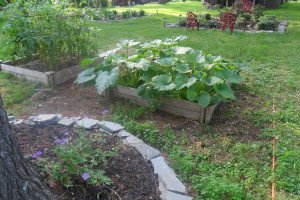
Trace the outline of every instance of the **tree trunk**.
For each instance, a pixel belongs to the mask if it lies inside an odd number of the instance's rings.
[[[0,200],[50,200],[54,199],[54,194],[53,196],[50,189],[42,180],[35,169],[33,167],[30,162],[25,159],[22,155],[19,149],[15,139],[12,134],[12,130],[9,124],[6,113],[3,107],[1,96],[0,97]]]

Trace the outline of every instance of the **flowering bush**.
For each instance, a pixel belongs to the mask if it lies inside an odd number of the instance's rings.
[[[88,184],[95,185],[104,184],[106,185],[111,183],[110,179],[106,176],[104,171],[102,169],[107,163],[109,159],[117,155],[117,149],[113,148],[110,150],[104,151],[102,146],[106,143],[104,137],[100,134],[89,134],[89,136],[85,136],[81,135],[77,140],[71,141],[67,138],[56,139],[54,142],[56,145],[54,152],[56,156],[56,160],[48,160],[47,162],[46,171],[48,171],[52,179],[60,183],[66,187],[72,187],[75,182],[77,184],[86,182]]]
[[[138,94],[143,97],[149,99],[156,99],[162,95],[166,95],[193,102],[197,102],[203,107],[223,101],[235,99],[234,93],[229,84],[242,82],[243,78],[239,75],[240,67],[236,64],[226,61],[219,56],[215,56],[187,47],[178,46],[179,42],[187,37],[180,36],[175,38],[163,40],[155,40],[149,43],[142,44],[131,40],[124,41],[118,45],[122,53],[111,54],[105,58],[103,62],[98,62],[98,59],[88,59],[82,62],[84,65],[89,67],[78,76],[75,82],[79,84],[84,83],[95,84],[100,94],[109,87],[118,84],[137,88]],[[131,56],[128,55],[131,51]]]

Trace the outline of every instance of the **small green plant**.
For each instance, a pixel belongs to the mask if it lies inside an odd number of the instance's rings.
[[[84,182],[91,185],[100,185],[102,184],[107,185],[111,183],[110,178],[105,175],[105,171],[103,169],[107,164],[110,159],[117,155],[117,149],[113,148],[109,150],[103,150],[103,146],[105,143],[105,139],[103,135],[99,134],[93,134],[85,135],[81,134],[80,137],[73,141],[70,141],[66,138],[56,140],[55,142],[57,145],[53,151],[56,156],[56,160],[46,160],[45,163],[46,164],[45,168],[53,180],[57,181],[66,187],[72,187],[75,183],[78,184],[79,183],[84,184]]]
[[[259,30],[276,30],[278,27],[279,22],[276,18],[275,16],[269,16],[265,15],[267,16],[263,16],[259,18],[259,22],[257,24]]]
[[[186,19],[184,18],[180,18],[178,24],[180,26],[185,27],[187,22],[186,23]]]
[[[126,54],[119,53],[111,54],[101,63],[96,63],[97,59],[90,59],[89,63],[93,63],[94,67],[88,68],[80,74],[75,82],[79,84],[94,81],[99,93],[101,93],[110,86],[114,85],[121,79],[127,79],[134,74],[139,76],[135,78],[136,82],[131,84],[136,86],[139,95],[147,99],[156,99],[161,95],[166,95],[193,102],[197,102],[203,107],[223,101],[227,101],[231,99],[235,99],[234,93],[230,85],[234,83],[239,83],[244,80],[239,74],[241,68],[236,64],[226,61],[219,56],[215,56],[187,47],[178,46],[177,44],[182,40],[186,39],[186,36],[179,36],[171,39],[161,40],[154,40],[153,42],[141,44],[132,40],[128,40],[118,44],[118,47],[124,50]],[[134,53],[129,57],[129,49]]]
[[[138,16],[138,12],[135,10],[131,11],[132,18],[133,17],[137,17]]]
[[[202,17],[206,20],[211,20],[212,18],[210,13],[205,12],[201,14],[201,18]]]
[[[131,17],[131,13],[130,10],[125,10],[127,11],[123,11],[122,14],[122,18],[125,19],[129,19]]]
[[[243,20],[244,21],[250,21],[252,19],[252,15],[251,14],[247,12],[244,12],[240,14],[240,16]]]
[[[253,6],[252,10],[253,10],[252,14],[255,21],[258,21],[260,17],[262,17],[264,14],[265,7],[259,4],[258,4],[254,6]]]
[[[144,10],[140,10],[139,12],[139,16],[142,16],[140,17],[145,16],[145,11]]]

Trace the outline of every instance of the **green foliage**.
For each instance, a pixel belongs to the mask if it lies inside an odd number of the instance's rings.
[[[22,103],[29,101],[28,100],[34,92],[35,86],[35,84],[26,81],[21,79],[16,78],[16,77],[9,73],[5,72],[0,72],[0,93],[3,99],[4,103],[4,105],[9,111],[15,107],[18,111],[22,109],[16,105]]]
[[[100,185],[102,184],[107,185],[111,183],[111,180],[105,175],[105,171],[102,169],[106,166],[110,159],[117,155],[117,148],[113,148],[109,150],[104,150],[105,140],[104,136],[100,134],[93,134],[85,135],[88,133],[83,133],[85,134],[67,144],[61,145],[56,146],[53,151],[57,159],[52,160],[48,160],[44,161],[45,169],[49,174],[53,180],[57,181],[66,187],[72,187],[76,183],[84,184],[85,181],[91,185]],[[84,180],[83,181],[82,175],[88,172],[89,176],[88,180]]]
[[[62,7],[50,5],[51,4],[35,5],[26,3],[24,4],[11,4],[6,11],[9,20],[3,28],[1,33],[9,40],[8,45],[4,46],[5,50],[9,53],[12,59],[23,57],[28,61],[33,59],[33,55],[38,54],[40,60],[47,66],[48,70],[54,69],[63,62],[70,60],[76,60],[81,57],[90,55],[93,51],[92,38],[92,33],[85,23],[76,16],[70,17],[64,14]]]
[[[125,19],[129,19],[132,15],[131,16],[131,11],[129,10],[125,10],[127,11],[123,11],[122,14],[122,18]]]
[[[240,69],[237,65],[226,61],[219,56],[214,56],[186,47],[177,46],[178,42],[186,38],[185,36],[180,36],[172,39],[160,40],[155,40],[149,43],[141,44],[132,40],[128,40],[118,44],[117,46],[126,50],[126,54],[118,53],[108,55],[101,64],[97,64],[95,68],[90,68],[80,74],[75,82],[80,84],[95,79],[98,92],[101,93],[107,88],[117,83],[125,83],[125,81],[118,81],[115,79],[131,80],[127,76],[134,76],[135,83],[131,82],[129,85],[135,86],[138,90],[139,95],[145,98],[155,99],[160,95],[167,95],[199,103],[202,107],[206,107],[214,103],[231,99],[235,99],[234,93],[230,85],[236,83],[241,83],[244,79],[239,75]],[[129,56],[129,48],[131,52],[136,52]]]
[[[141,9],[140,11],[139,9],[139,16],[142,16],[140,17],[145,16],[145,11]]]
[[[256,22],[257,21],[258,21],[260,17],[262,17],[264,14],[265,7],[259,4],[258,4],[254,6],[253,6],[252,10],[253,10],[252,14]]]
[[[257,24],[259,30],[277,30],[279,22],[276,18],[275,16],[269,16],[265,15],[267,16],[263,16],[259,18],[259,22]]]

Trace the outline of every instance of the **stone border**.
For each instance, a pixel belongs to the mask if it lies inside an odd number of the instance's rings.
[[[178,179],[176,174],[166,161],[161,155],[160,151],[150,146],[132,134],[124,130],[124,127],[119,124],[113,122],[107,121],[101,121],[90,118],[84,117],[64,117],[59,114],[42,114],[30,117],[26,120],[21,119],[17,119],[13,116],[8,116],[9,123],[15,125],[23,123],[31,125],[35,125],[46,126],[54,124],[58,124],[70,127],[72,126],[76,127],[80,127],[88,130],[95,129],[99,129],[107,134],[111,135],[115,135],[119,137],[124,143],[135,148],[143,157],[146,161],[152,164],[154,170],[154,174],[158,176],[159,184],[160,196],[162,200],[190,200],[194,199],[190,196],[188,196],[188,191],[184,184]]]

